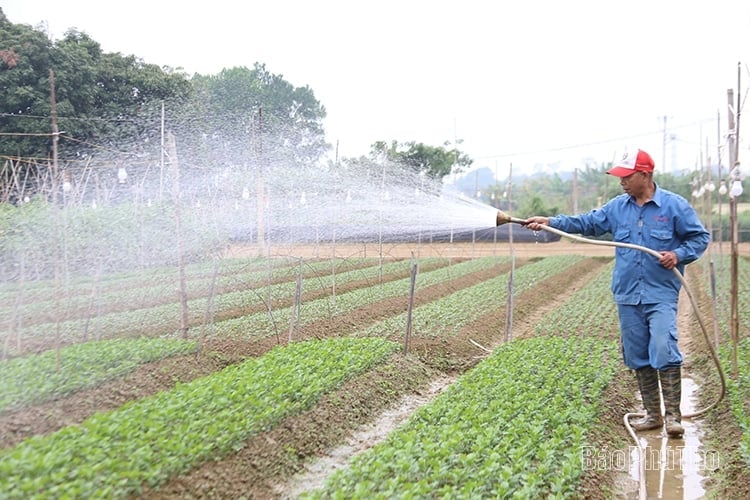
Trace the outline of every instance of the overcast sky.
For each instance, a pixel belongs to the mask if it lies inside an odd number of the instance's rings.
[[[188,73],[214,74],[225,68],[261,63],[296,87],[308,85],[329,113],[325,123],[328,143],[339,144],[340,156],[362,156],[376,140],[416,141],[438,146],[446,141],[463,140],[459,148],[475,159],[475,165],[506,171],[511,162],[517,170],[531,170],[534,164],[558,161],[577,167],[587,157],[606,162],[625,148],[642,148],[652,153],[659,169],[694,169],[707,139],[710,156],[715,158],[719,123],[726,134],[727,88],[736,88],[739,62],[743,87],[750,88],[750,1],[687,2],[678,0],[583,1],[393,0],[297,0],[182,2],[132,0],[124,2],[77,0],[4,0],[2,8],[11,23],[44,24],[54,40],[73,27],[90,35],[105,51],[137,56],[148,63],[182,68]],[[748,141],[743,141],[740,158],[747,165]],[[669,140],[663,149],[665,115]]]

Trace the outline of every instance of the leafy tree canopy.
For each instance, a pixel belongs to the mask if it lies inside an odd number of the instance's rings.
[[[434,179],[441,179],[449,174],[461,172],[465,167],[469,167],[473,161],[470,157],[456,148],[446,149],[451,143],[446,141],[443,146],[431,146],[413,141],[401,143],[394,140],[389,144],[384,141],[378,141],[371,145],[370,158],[386,157],[419,173],[423,173]]]
[[[58,156],[70,173],[87,166],[92,159],[108,166],[115,164],[148,173],[162,156],[161,140],[165,131],[175,132],[183,168],[243,165],[281,168],[315,164],[330,146],[326,144],[322,122],[327,113],[308,86],[296,87],[257,62],[253,68],[237,67],[223,70],[217,75],[196,75],[189,77],[180,70],[148,64],[135,56],[104,52],[99,44],[85,33],[72,29],[56,42],[51,41],[43,31],[27,25],[11,23],[0,9],[0,87],[5,91],[0,108],[0,154],[19,162],[23,171],[12,173],[17,179],[27,177],[23,170],[37,176],[52,154],[52,88],[60,140],[58,144]],[[0,178],[0,185],[18,182]],[[111,168],[102,175],[113,176]]]
[[[253,68],[237,67],[222,70],[219,74],[210,76],[195,75],[192,80],[196,93],[193,109],[193,117],[200,122],[199,128],[209,135],[212,149],[233,152],[245,158],[253,158],[265,165],[277,163],[308,164],[317,161],[329,147],[325,142],[322,122],[326,115],[326,111],[309,87],[295,87],[278,75],[271,73],[264,64],[256,63]]]
[[[561,212],[559,210],[556,206],[547,206],[541,196],[536,193],[525,199],[518,212],[518,216],[523,218],[537,215],[540,216],[554,216]]]
[[[57,42],[50,41],[44,33],[26,25],[10,23],[0,10],[0,88],[6,89],[7,98],[0,102],[0,131],[10,135],[0,136],[0,152],[26,158],[48,159],[52,143],[50,123],[51,107],[51,81],[53,77],[58,126],[63,138],[59,145],[60,158],[73,158],[80,154],[83,144],[114,145],[123,141],[139,142],[149,127],[142,116],[147,113],[149,104],[164,100],[183,100],[191,96],[192,87],[184,74],[143,62],[134,56],[104,53],[99,43],[84,33],[71,29]]]

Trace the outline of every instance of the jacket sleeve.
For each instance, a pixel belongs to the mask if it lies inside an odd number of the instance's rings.
[[[608,216],[609,208],[607,204],[599,209],[593,210],[587,213],[574,216],[562,215],[551,217],[549,223],[551,227],[573,234],[580,234],[586,236],[599,236],[606,233],[611,232],[611,224]]]
[[[681,241],[679,247],[674,250],[680,264],[688,264],[698,259],[705,251],[710,241],[710,235],[700,221],[694,209],[686,202],[679,209],[678,215],[675,219],[675,230],[678,237]]]

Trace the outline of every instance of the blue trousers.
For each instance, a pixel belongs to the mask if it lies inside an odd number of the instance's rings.
[[[670,367],[681,366],[683,358],[678,346],[677,315],[677,303],[667,303],[628,305],[618,304],[618,309],[621,333],[623,357],[624,362],[627,367],[635,370],[650,366],[658,370],[663,370]]]

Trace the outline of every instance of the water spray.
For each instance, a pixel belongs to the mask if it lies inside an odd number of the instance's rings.
[[[673,271],[679,279],[688,297],[705,339],[710,353],[720,378],[720,392],[718,398],[711,404],[704,408],[692,413],[682,415],[683,418],[693,418],[704,414],[718,405],[725,395],[726,389],[726,382],[719,358],[714,347],[711,342],[708,331],[700,314],[699,307],[682,273],[675,267]],[[542,230],[579,242],[596,245],[627,248],[641,251],[658,258],[662,257],[660,253],[647,247],[628,243],[609,241],[594,240],[570,234],[547,225],[541,225]],[[624,415],[623,419],[626,429],[637,445],[641,455],[640,492],[641,498],[645,498],[645,461],[643,455],[645,451],[630,424],[630,418],[646,416],[645,412],[632,412]],[[528,222],[523,219],[512,217],[502,211],[498,211],[496,217],[497,226],[509,223],[514,223],[526,226]]]

